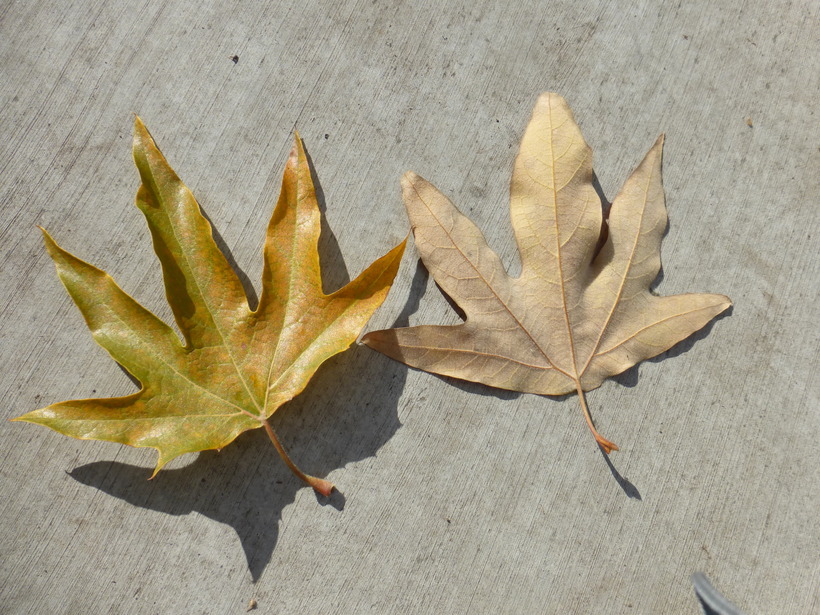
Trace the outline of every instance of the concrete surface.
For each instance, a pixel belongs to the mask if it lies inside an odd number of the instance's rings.
[[[0,376],[4,418],[64,399],[125,394],[134,386],[94,343],[55,275],[35,225],[44,225],[67,248],[105,269],[150,309],[170,317],[144,221],[132,204],[138,181],[129,153],[132,112],[140,114],[183,179],[191,186],[242,270],[256,283],[261,271],[260,249],[294,127],[306,142],[327,200],[327,223],[320,250],[331,287],[362,268],[408,232],[397,180],[409,168],[428,178],[472,216],[511,267],[517,267],[506,205],[512,160],[537,93],[550,89],[567,97],[594,152],[596,172],[609,198],[661,131],[668,135],[663,169],[671,225],[663,247],[663,292],[708,291],[729,294],[736,308],[707,332],[588,395],[601,432],[622,446],[607,464],[586,429],[575,397],[553,399],[496,391],[409,370],[359,346],[325,365],[305,394],[278,413],[275,423],[292,454],[306,470],[330,477],[344,492],[323,503],[289,474],[261,432],[245,434],[223,452],[188,456],[147,483],[154,452],[66,438],[34,425],[3,422],[0,428],[0,610],[4,613],[243,613],[252,598],[261,613],[697,613],[689,575],[702,570],[727,597],[749,614],[820,613],[818,310],[818,89],[820,33],[817,2],[468,2],[185,2],[7,2],[0,6],[1,185]],[[454,320],[410,249],[390,298],[369,326]]]

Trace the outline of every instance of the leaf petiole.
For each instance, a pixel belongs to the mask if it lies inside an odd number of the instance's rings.
[[[296,476],[312,487],[317,492],[324,496],[329,497],[335,487],[332,483],[326,480],[306,474],[300,470],[287,454],[267,419],[261,421],[274,446],[282,459],[292,472]]]
[[[596,430],[586,403],[584,394],[580,382],[576,382],[577,391],[587,424],[598,444],[608,455],[613,451],[618,451],[619,447],[614,443],[605,438]]]

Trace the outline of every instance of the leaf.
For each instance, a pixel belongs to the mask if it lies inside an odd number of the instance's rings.
[[[578,393],[585,418],[598,443],[608,453],[618,448],[595,431],[583,393],[596,388],[606,379],[664,351],[695,332],[732,304],[725,295],[687,294],[659,298],[649,290],[660,269],[660,245],[667,223],[661,179],[662,135],[635,170],[611,206],[607,224],[602,215],[602,203],[593,186],[591,154],[566,102],[556,94],[546,93],[539,96],[515,162],[511,184],[511,217],[523,267],[519,278],[510,277],[476,226],[430,183],[410,171],[402,179],[404,200],[421,258],[442,290],[464,310],[466,322],[453,326],[420,326],[370,332],[361,341],[397,360],[426,371],[511,390],[548,395]]]
[[[267,420],[280,406],[300,393],[323,361],[349,347],[389,291],[401,258],[405,241],[374,262],[356,279],[330,295],[323,294],[317,244],[320,232],[320,214],[307,158],[297,133],[284,173],[281,194],[267,229],[261,294],[257,310],[251,311],[242,283],[213,238],[211,226],[191,193],[170,167],[139,118],[135,121],[133,153],[142,181],[135,203],[145,215],[163,271],[167,299],[185,342],[166,324],[124,292],[110,276],[60,248],[43,228],[45,243],[63,284],[82,313],[96,341],[142,385],[138,392],[124,397],[67,401],[30,412],[14,420],[38,423],[75,438],[106,440],[138,447],[154,447],[159,454],[154,476],[170,460],[185,453],[223,448],[244,431],[264,427],[285,462],[301,478],[326,496],[334,488],[330,482],[303,474],[288,457]]]

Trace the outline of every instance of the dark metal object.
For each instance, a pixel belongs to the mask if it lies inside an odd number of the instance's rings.
[[[692,575],[691,580],[704,615],[744,615],[743,612],[731,603],[714,587],[703,573],[698,572]]]

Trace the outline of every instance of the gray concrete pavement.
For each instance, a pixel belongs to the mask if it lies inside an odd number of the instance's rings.
[[[45,226],[64,247],[110,272],[125,289],[163,318],[170,319],[145,223],[132,204],[138,181],[130,156],[131,113],[138,113],[208,214],[239,267],[257,284],[261,271],[261,245],[295,127],[314,161],[328,207],[321,248],[328,286],[336,286],[404,237],[408,228],[397,185],[408,168],[432,181],[477,222],[507,264],[517,266],[506,200],[513,158],[537,93],[550,90],[567,98],[594,152],[595,172],[610,199],[661,131],[667,135],[663,173],[671,225],[663,246],[664,278],[658,292],[708,291],[728,294],[736,307],[707,332],[594,391],[587,397],[602,433],[622,446],[609,465],[592,443],[574,396],[560,400],[498,391],[406,369],[361,346],[325,364],[307,391],[276,415],[280,435],[304,469],[331,478],[343,492],[323,503],[291,476],[260,432],[246,433],[224,451],[184,457],[148,483],[154,452],[73,440],[32,425],[0,422],[0,613],[243,613],[252,598],[261,613],[697,613],[689,575],[702,570],[727,597],[749,614],[820,613],[817,443],[820,439],[818,176],[818,4],[809,2],[486,2],[187,2],[180,0],[128,3],[108,1],[80,3],[6,2],[0,9],[0,246],[0,389],[6,418],[64,399],[127,394],[135,387],[91,338],[55,275],[35,225]],[[416,261],[411,245],[390,297],[369,328],[402,323],[451,322],[454,317]]]

